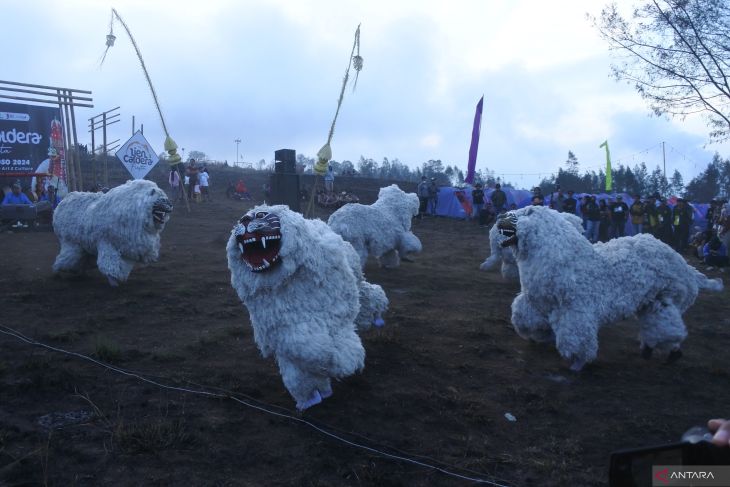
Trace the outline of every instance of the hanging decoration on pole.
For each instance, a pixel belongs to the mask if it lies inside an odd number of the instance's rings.
[[[601,148],[605,147],[606,157],[606,166],[605,187],[605,191],[609,193],[612,189],[612,173],[611,166],[610,153],[608,144],[607,140],[598,147]]]
[[[109,49],[114,46],[116,38],[113,32],[113,26],[115,19],[122,25],[132,43],[146,79],[166,137],[164,144],[164,148],[168,153],[167,161],[171,167],[175,167],[179,173],[181,182],[184,180],[183,166],[181,157],[177,152],[178,146],[169,134],[156,92],[150,77],[138,46],[127,25],[115,9],[112,7],[109,33],[106,37],[106,48],[100,63],[103,64]],[[188,212],[190,209],[186,192],[182,191],[183,197],[185,201]]]
[[[469,184],[473,184],[474,180],[477,155],[480,135],[482,114],[484,97],[482,96],[476,107],[475,115],[473,125],[471,141],[469,152],[467,171],[465,182]]]
[[[356,72],[353,88],[353,92],[356,86],[359,73],[362,69],[363,65],[363,59],[360,55],[360,25],[358,25],[355,35],[352,50],[346,71],[343,80],[341,90],[338,101],[336,112],[331,125],[326,144],[317,153],[317,161],[314,167],[315,174],[324,175],[327,171],[328,163],[332,158],[332,151],[330,146],[334,132],[336,122],[343,100],[345,89],[349,79],[351,66]]]

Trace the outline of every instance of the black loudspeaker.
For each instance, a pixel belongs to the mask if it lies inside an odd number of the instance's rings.
[[[282,204],[287,205],[292,211],[300,212],[300,178],[298,174],[294,173],[289,174],[283,173],[275,173],[270,176],[271,198],[271,202],[266,202],[272,204]]]
[[[276,151],[275,152],[275,173],[292,174],[296,174],[296,152],[291,149],[281,149]]]

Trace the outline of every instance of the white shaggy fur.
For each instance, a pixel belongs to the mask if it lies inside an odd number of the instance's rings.
[[[160,235],[169,217],[169,212],[165,213],[164,220],[156,222],[153,216],[153,208],[157,201],[163,200],[169,204],[165,194],[155,183],[145,180],[132,180],[105,193],[72,192],[63,199],[54,212],[53,227],[62,247],[53,265],[53,272],[82,272],[91,264],[94,255],[99,270],[113,286],[126,281],[135,263],[148,264],[158,260],[160,246]],[[170,203],[169,211],[173,210]]]
[[[554,341],[561,355],[572,362],[572,370],[579,370],[586,363],[595,359],[598,351],[598,330],[602,326],[636,315],[641,323],[639,332],[642,348],[678,351],[687,334],[682,315],[694,302],[700,289],[719,291],[723,288],[721,279],[711,280],[692,267],[678,254],[662,242],[647,234],[621,238],[593,245],[572,225],[553,210],[541,207],[528,207],[514,212],[517,217],[516,232],[518,238],[515,254],[520,273],[521,291],[512,304],[512,323],[520,336],[539,341]]]
[[[299,214],[280,204],[279,206],[257,206],[252,212],[276,213],[280,220],[281,244],[277,264],[263,272],[254,272],[244,261],[235,237],[240,224],[234,228],[227,246],[227,254],[232,286],[249,312],[255,340],[263,356],[267,357],[273,354],[279,366],[284,385],[296,401],[298,409],[304,409],[331,395],[331,378],[339,378],[351,375],[363,368],[365,352],[355,328],[369,328],[387,308],[388,301],[382,289],[365,281],[360,266],[359,258],[352,247],[320,220],[306,220]]]
[[[486,260],[480,265],[480,269],[484,271],[489,271],[496,270],[498,265],[501,263],[501,274],[504,279],[512,281],[519,281],[519,271],[512,247],[502,247],[501,243],[508,238],[501,235],[496,224],[491,227],[489,232],[490,254]],[[582,219],[573,214],[567,213],[560,213],[560,216],[577,228],[579,232],[583,232],[582,223]]]
[[[345,240],[350,242],[360,257],[361,265],[364,269],[368,255],[375,255],[382,267],[398,267],[401,258],[410,253],[419,253],[422,249],[421,241],[410,231],[413,216],[418,215],[419,199],[415,194],[402,192],[396,184],[380,189],[377,201],[371,205],[348,204],[333,213],[328,220],[329,226]]]

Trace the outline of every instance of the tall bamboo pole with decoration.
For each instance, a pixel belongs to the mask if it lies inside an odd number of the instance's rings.
[[[178,146],[169,134],[156,92],[147,69],[139,48],[127,25],[115,9],[112,7],[109,33],[106,37],[106,48],[100,62],[100,66],[104,62],[109,48],[114,46],[116,38],[113,32],[113,27],[115,19],[119,21],[124,28],[134,48],[146,79],[166,137],[164,144],[164,148],[168,153],[167,161],[171,167],[176,167],[180,177],[180,187],[188,212],[190,208],[185,189],[183,184],[184,178],[182,160],[181,156],[177,153]]]
[[[363,59],[360,55],[360,23],[356,30],[351,53],[343,80],[335,114],[329,131],[327,141],[317,153],[317,161],[313,167],[315,174],[315,183],[313,186],[309,206],[306,214],[311,217],[317,179],[317,175],[322,176],[327,172],[329,162],[332,158],[331,142],[333,137],[337,118],[343,101],[345,89],[349,80],[351,66],[356,71],[355,78],[353,85],[353,93],[356,87],[359,74],[363,66]]]

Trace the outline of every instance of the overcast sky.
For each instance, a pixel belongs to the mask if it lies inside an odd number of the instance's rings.
[[[182,148],[203,151],[212,159],[236,161],[236,138],[241,138],[240,157],[242,161],[272,160],[274,150],[288,147],[310,157],[325,143],[357,25],[361,23],[361,54],[365,60],[356,91],[347,90],[332,145],[334,159],[357,161],[361,155],[378,160],[398,158],[412,168],[431,158],[466,169],[475,105],[483,94],[485,100],[477,168],[488,168],[518,186],[529,187],[564,164],[570,149],[577,155],[581,169],[597,169],[606,163],[600,144],[608,139],[615,165],[646,162],[650,170],[662,162],[661,141],[666,142],[666,167],[668,176],[678,168],[687,182],[707,165],[715,151],[728,158],[728,145],[707,145],[707,130],[701,118],[679,121],[654,118],[633,88],[610,78],[610,52],[586,18],[586,13],[597,15],[607,0],[563,0],[548,3],[535,0],[413,1],[274,0],[264,1],[117,1],[113,5],[96,0],[35,1],[1,0],[0,43],[3,47],[1,80],[92,90],[95,108],[78,110],[80,142],[90,142],[83,119],[120,105],[122,122],[109,128],[111,137],[126,140],[131,134],[133,114],[144,125],[145,135],[158,152],[163,152],[164,135],[132,45],[118,22],[113,25],[117,41],[100,68],[112,5],[126,21],[141,50],[160,100],[170,133]]]

